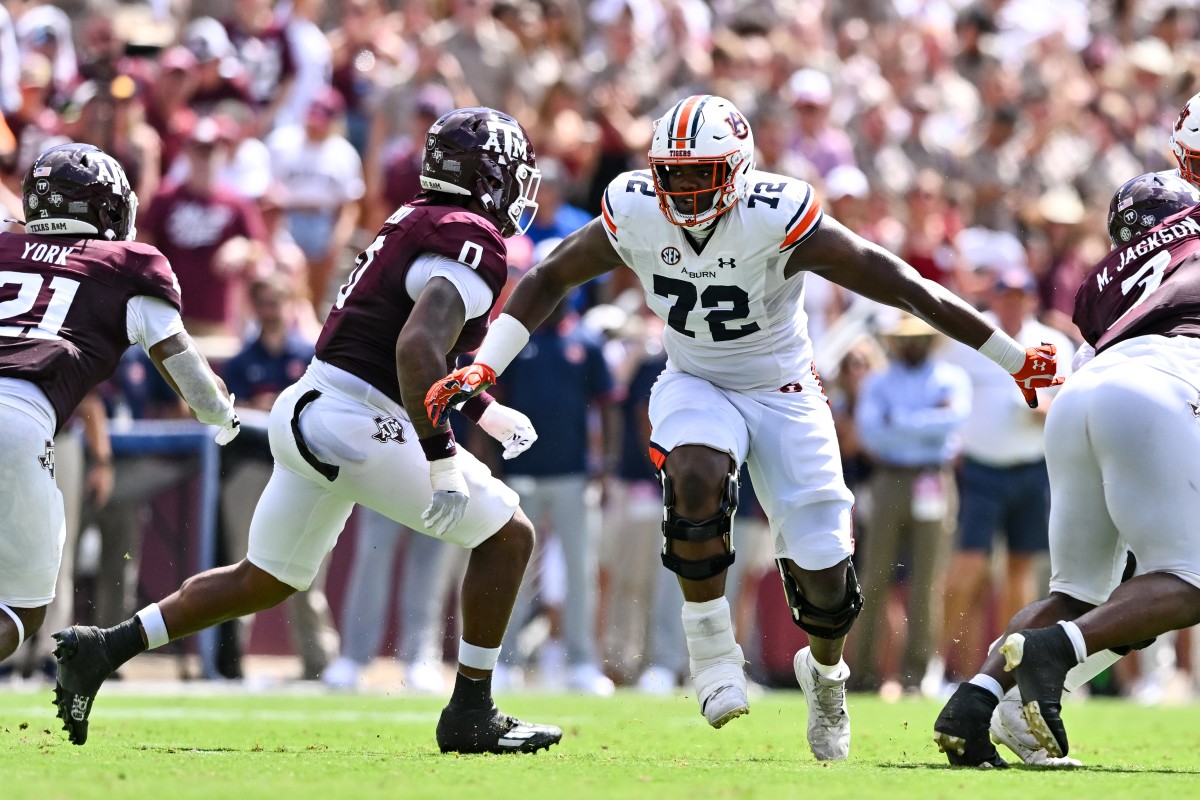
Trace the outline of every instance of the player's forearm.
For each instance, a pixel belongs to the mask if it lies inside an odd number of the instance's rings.
[[[446,365],[446,349],[427,335],[406,335],[398,339],[396,351],[397,370],[402,400],[419,438],[425,439],[448,430],[449,426],[434,427],[424,409],[425,395],[429,388],[444,377]]]

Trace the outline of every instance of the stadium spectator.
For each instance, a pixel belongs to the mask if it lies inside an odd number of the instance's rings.
[[[939,650],[948,667],[947,680],[954,683],[975,671],[982,661],[983,648],[1000,633],[1002,622],[1039,597],[1036,568],[1048,548],[1049,486],[1045,463],[1044,424],[1056,390],[1040,392],[1038,409],[1031,410],[1011,397],[1010,387],[993,379],[991,365],[967,348],[954,344],[943,354],[946,360],[963,368],[972,380],[972,408],[961,429],[963,457],[959,470],[959,506],[957,542],[947,575],[944,626]],[[984,315],[1017,340],[1051,342],[1064,354],[1074,348],[1071,342],[1059,332],[1037,321],[1036,283],[1026,270],[1016,265],[998,272]],[[998,537],[1005,542],[1005,564],[999,588],[989,593],[993,545]],[[1062,358],[1058,374],[1067,377],[1071,365]],[[989,626],[993,606],[997,620]]]
[[[530,345],[509,367],[506,380],[496,395],[529,417],[539,434],[555,446],[537,449],[505,467],[505,480],[520,496],[522,506],[542,532],[542,543],[552,535],[559,540],[565,569],[564,597],[558,601],[542,588],[542,601],[551,618],[551,637],[545,644],[547,663],[565,666],[565,688],[599,696],[613,694],[613,682],[599,670],[596,632],[598,581],[598,502],[594,494],[589,500],[588,483],[594,478],[607,479],[615,452],[616,422],[611,405],[616,399],[613,379],[597,338],[574,318],[565,314],[565,303],[531,334]],[[520,627],[513,625],[506,635],[500,663],[509,668],[519,668],[517,638]],[[514,618],[521,621],[528,613],[534,588],[528,580],[514,607]],[[544,403],[546,382],[555,386],[556,403]],[[547,557],[540,544],[533,563],[544,564]],[[597,438],[591,432],[599,422],[601,433]],[[549,655],[558,648],[562,659]],[[599,447],[588,440],[599,438]]]
[[[972,406],[969,375],[932,352],[939,333],[924,321],[906,313],[884,330],[890,365],[864,379],[854,414],[860,443],[871,459],[870,506],[862,549],[864,595],[875,600],[865,604],[854,650],[859,669],[854,688],[876,691],[893,676],[881,672],[879,653],[889,637],[882,626],[888,593],[901,566],[907,587],[907,629],[898,679],[904,693],[919,693],[942,626],[942,593],[946,565],[952,545],[957,502],[953,468],[961,447],[958,433]]]
[[[248,289],[253,322],[259,334],[223,365],[221,373],[232,396],[236,397],[235,407],[268,412],[281,392],[298,381],[315,353],[313,340],[305,338],[295,326],[293,287],[289,276],[279,273],[254,281]],[[253,511],[272,474],[273,463],[265,428],[247,426],[242,436],[222,453],[221,512],[226,554],[235,564],[247,552]],[[295,594],[286,601],[291,639],[301,660],[301,679],[315,681],[338,654],[340,642],[325,593],[326,570],[320,570],[309,589]],[[254,618],[243,617],[238,621],[240,648],[243,653],[248,643]]]
[[[318,306],[326,303],[332,277],[359,220],[359,203],[365,191],[361,159],[349,141],[335,131],[344,113],[344,101],[336,90],[328,88],[318,93],[308,108],[303,125],[278,128],[267,139],[273,177],[280,188],[279,201],[287,217],[292,238],[304,253],[308,263],[309,295]]]
[[[395,592],[399,642],[394,656],[404,669],[403,687],[410,692],[441,695],[445,688],[442,648],[446,627],[446,603],[459,560],[455,550],[433,537],[423,536],[366,507],[358,510],[357,538],[341,615],[341,654],[321,673],[321,681],[333,689],[357,689],[365,680],[364,673],[383,645],[391,595]],[[393,581],[396,556],[401,548],[404,552],[398,581]]]
[[[246,307],[242,277],[253,270],[266,255],[266,230],[259,209],[218,182],[218,168],[228,152],[227,138],[216,118],[204,117],[196,121],[189,135],[186,151],[190,166],[186,181],[178,185],[166,185],[150,202],[138,233],[140,240],[158,247],[174,265],[181,288],[188,298],[184,321],[195,326],[198,335],[232,336],[238,334]]]

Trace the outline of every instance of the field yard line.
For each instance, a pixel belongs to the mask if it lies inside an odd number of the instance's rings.
[[[329,722],[425,723],[438,721],[440,712],[391,712],[336,710],[268,709],[252,710],[163,707],[159,708],[105,708],[97,711],[97,718],[112,719],[149,719],[166,720],[183,719],[201,721],[243,721],[247,720],[289,722],[304,721]],[[35,717],[45,716],[46,705],[11,708],[7,713],[13,717],[24,715]]]

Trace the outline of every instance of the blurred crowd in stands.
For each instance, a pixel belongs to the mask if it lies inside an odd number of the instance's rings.
[[[530,134],[543,175],[539,215],[527,235],[509,242],[510,270],[517,276],[598,211],[601,190],[617,173],[645,165],[652,120],[687,93],[715,93],[731,99],[752,123],[760,168],[810,180],[828,213],[992,314],[1026,345],[1057,336],[1067,357],[1079,338],[1070,317],[1079,277],[1108,249],[1104,217],[1114,188],[1139,173],[1173,167],[1167,139],[1180,108],[1200,86],[1200,5],[1194,0],[357,0],[153,0],[148,4],[97,0],[9,1],[0,10],[0,205],[19,219],[21,178],[38,152],[65,139],[94,143],[121,160],[141,200],[137,235],[167,254],[183,287],[184,317],[245,408],[263,409],[303,371],[326,311],[354,258],[394,208],[416,195],[424,130],[453,106],[488,105],[517,116]],[[858,689],[940,692],[940,681],[973,674],[990,637],[967,641],[982,615],[992,631],[1044,587],[1045,496],[1039,419],[1007,384],[936,337],[811,277],[804,306],[838,423],[848,481],[859,497],[858,559],[873,613],[864,615],[850,653]],[[547,544],[530,576],[533,597],[504,651],[509,685],[537,676],[547,685],[604,694],[617,683],[671,691],[686,670],[677,587],[657,562],[661,495],[644,452],[646,397],[665,356],[630,273],[580,289],[500,389],[539,424],[540,443],[506,468]],[[459,555],[360,514],[353,574],[338,620],[318,584],[294,602],[292,621],[305,677],[353,687],[379,649],[398,543],[407,559],[398,594],[409,688],[441,691],[442,632]],[[122,619],[137,607],[138,543],[149,497],[195,472],[185,460],[109,456],[101,434],[84,428],[75,526],[104,533],[90,614],[103,625]],[[772,641],[803,634],[757,612],[759,592],[777,592],[765,523],[747,501],[739,513],[737,625],[760,681],[790,674],[790,655],[772,654]],[[223,557],[234,560],[270,460],[263,441],[245,436],[223,466]],[[181,415],[153,389],[153,368],[131,356],[99,397],[115,419]],[[1148,700],[1192,691],[1187,636],[1149,652],[1143,675],[1126,674],[1113,683]],[[539,374],[572,391],[569,408],[540,410]],[[911,372],[928,359],[938,362],[937,385],[915,385]],[[914,468],[921,474],[900,497],[885,476]],[[36,672],[49,657],[40,642],[14,671]]]

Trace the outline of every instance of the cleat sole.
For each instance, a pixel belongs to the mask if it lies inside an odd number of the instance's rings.
[[[1052,733],[1041,712],[1039,701],[1034,700],[1024,705],[1023,710],[1023,716],[1027,723],[1031,733],[1042,748],[1046,750],[1047,755],[1052,758],[1063,758],[1063,754],[1056,738]]]
[[[715,720],[710,722],[711,726],[715,729],[719,729],[734,719],[749,714],[750,712],[748,707],[743,706],[730,711]]]

